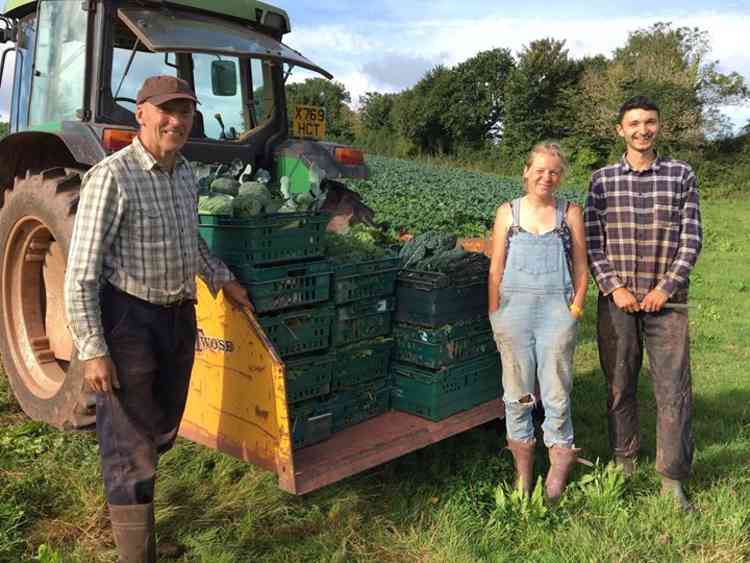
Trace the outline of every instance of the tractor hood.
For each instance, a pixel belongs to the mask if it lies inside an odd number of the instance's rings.
[[[273,38],[233,22],[200,14],[167,10],[157,12],[152,9],[128,8],[119,8],[118,13],[120,18],[140,40],[146,47],[155,52],[200,52],[239,56],[247,56],[281,62],[315,71],[330,79],[332,75],[296,51]]]

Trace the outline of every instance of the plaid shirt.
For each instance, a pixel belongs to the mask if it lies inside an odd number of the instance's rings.
[[[234,278],[225,265],[217,259],[210,256],[206,243],[199,235],[197,216],[197,185],[190,164],[180,154],[171,173],[164,171],[136,137],[131,145],[105,159],[92,168],[84,177],[71,243],[65,281],[66,312],[73,339],[82,361],[108,354],[101,322],[100,289],[104,280],[131,295],[155,304],[166,305],[187,299],[194,299],[196,294],[195,275],[200,275],[213,291],[217,291],[227,282]]]
[[[597,170],[592,177],[584,215],[587,236],[588,256],[591,270],[602,293],[607,295],[624,286],[640,300],[656,287],[672,297],[678,289],[687,288],[689,275],[695,264],[702,245],[702,229],[696,176],[689,165],[681,161],[658,157],[647,170],[639,171],[632,169],[624,157],[619,163]]]

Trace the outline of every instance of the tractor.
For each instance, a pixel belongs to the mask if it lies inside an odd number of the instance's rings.
[[[200,101],[189,140],[182,153],[193,163],[231,163],[238,160],[291,179],[293,192],[309,190],[311,169],[331,180],[367,176],[362,153],[350,147],[290,136],[284,85],[294,68],[308,69],[331,79],[329,73],[281,41],[291,28],[287,13],[279,8],[253,0],[219,0],[210,3],[193,0],[8,0],[0,18],[2,42],[14,42],[0,58],[0,80],[12,80],[10,134],[0,142],[0,354],[13,392],[27,416],[62,429],[81,429],[93,425],[94,399],[83,388],[82,371],[67,328],[63,300],[63,278],[83,172],[109,154],[128,145],[137,133],[134,98],[144,78],[158,74],[176,75],[192,84]],[[307,492],[502,415],[498,400],[435,425],[402,413],[390,413],[317,446],[292,452],[285,389],[285,366],[251,312],[235,311],[199,283],[199,343],[181,435],[277,472],[281,488],[294,493]]]

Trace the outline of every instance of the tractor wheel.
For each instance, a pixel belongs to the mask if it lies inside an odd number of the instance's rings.
[[[0,274],[0,351],[4,368],[16,397],[25,413],[35,420],[43,421],[60,428],[81,428],[93,424],[93,396],[84,393],[82,371],[68,331],[64,306],[64,275],[80,189],[82,169],[58,168],[16,179],[13,188],[5,192],[4,204],[0,213],[0,247],[2,251]]]

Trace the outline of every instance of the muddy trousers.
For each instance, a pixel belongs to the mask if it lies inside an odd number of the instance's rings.
[[[638,453],[640,446],[638,407],[636,392],[645,348],[648,353],[650,370],[652,374],[657,411],[656,471],[663,476],[677,480],[684,480],[690,476],[693,456],[694,443],[691,425],[692,409],[692,394],[689,355],[688,317],[686,310],[666,308],[657,313],[643,313],[629,314],[619,310],[610,297],[598,296],[598,345],[601,365],[608,383],[608,397],[607,402],[610,445],[616,456],[633,457]]]
[[[102,320],[106,340],[121,387],[108,394],[97,393],[96,424],[104,485],[108,503],[112,505],[133,505],[153,502],[158,455],[168,450],[173,445],[184,410],[195,352],[196,322],[194,302],[185,302],[176,306],[164,307],[148,303],[108,286],[102,291]]]

